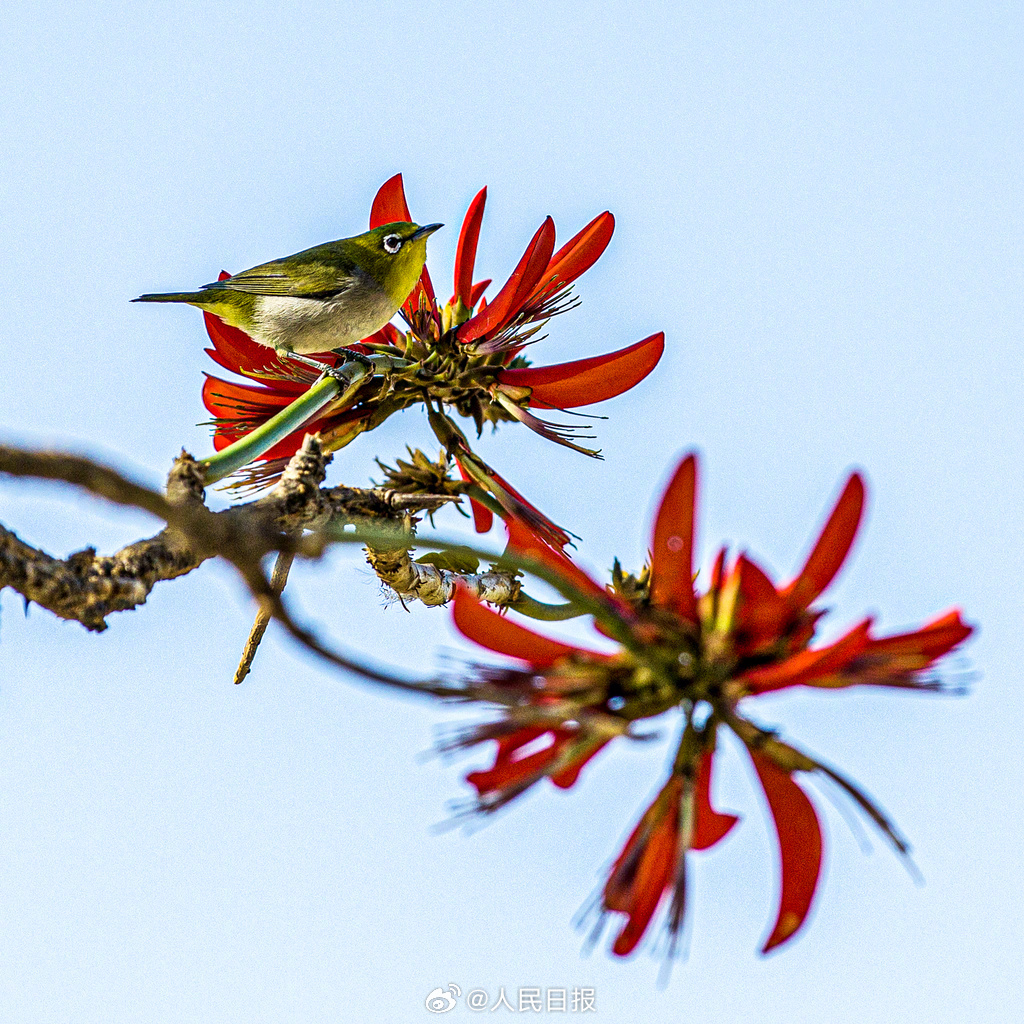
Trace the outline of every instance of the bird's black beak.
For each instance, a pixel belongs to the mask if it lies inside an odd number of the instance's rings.
[[[445,225],[440,223],[436,223],[420,227],[410,236],[409,240],[414,241],[430,235]]]

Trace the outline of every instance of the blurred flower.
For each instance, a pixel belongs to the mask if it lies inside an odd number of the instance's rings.
[[[931,667],[972,633],[955,609],[914,631],[875,638],[869,617],[833,643],[811,647],[822,610],[813,606],[847,558],[862,516],[865,488],[860,474],[852,473],[799,574],[780,588],[743,552],[728,566],[726,550],[719,552],[703,592],[695,590],[693,562],[697,464],[692,454],[680,463],[666,488],[655,519],[649,565],[638,576],[625,575],[616,563],[611,589],[604,588],[520,523],[512,523],[510,545],[525,566],[540,571],[620,646],[610,655],[548,639],[491,611],[462,590],[454,601],[454,623],[468,639],[519,662],[513,667],[480,667],[464,683],[466,698],[501,705],[502,717],[457,735],[448,746],[460,748],[497,740],[493,767],[467,776],[477,791],[475,811],[493,812],[545,777],[562,787],[572,786],[585,764],[616,735],[637,738],[636,723],[679,707],[685,725],[669,779],[641,819],[609,873],[601,898],[601,916],[626,915],[612,951],[623,956],[634,950],[660,904],[668,898],[669,950],[675,950],[685,906],[686,853],[711,847],[727,834],[737,819],[711,809],[710,784],[719,727],[729,728],[745,744],[773,820],[780,855],[780,894],[776,921],[761,951],[766,952],[793,937],[808,915],[821,869],[822,837],[815,809],[794,776],[814,772],[837,783],[875,823],[900,854],[909,847],[882,811],[852,782],[753,723],[740,710],[745,701],[769,691],[798,686],[835,689],[860,684],[932,691],[943,688]]]

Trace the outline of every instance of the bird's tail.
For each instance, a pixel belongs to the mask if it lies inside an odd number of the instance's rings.
[[[174,302],[196,304],[202,303],[209,304],[212,296],[207,292],[190,292],[188,293],[168,293],[144,294],[130,301],[137,302]]]

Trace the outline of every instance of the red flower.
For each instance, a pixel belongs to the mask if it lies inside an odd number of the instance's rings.
[[[498,739],[493,767],[468,776],[478,793],[477,810],[493,811],[545,777],[564,787],[574,782],[580,770],[614,735],[633,735],[633,722],[679,707],[686,721],[670,779],[645,813],[607,877],[601,911],[627,916],[612,950],[622,956],[634,950],[662,901],[669,899],[668,925],[673,949],[684,913],[686,851],[709,848],[726,835],[737,819],[712,810],[709,791],[718,728],[729,728],[746,744],[775,826],[780,852],[780,896],[776,920],[762,951],[767,952],[791,938],[805,921],[816,890],[822,855],[821,830],[812,804],[794,777],[800,773],[820,773],[840,784],[902,854],[909,849],[890,821],[851,781],[754,724],[740,712],[743,700],[793,685],[834,688],[861,684],[929,690],[941,688],[930,669],[972,634],[955,609],[914,631],[876,638],[868,618],[832,644],[810,647],[822,610],[812,607],[845,562],[861,519],[865,489],[860,474],[852,473],[800,573],[781,589],[744,553],[728,567],[725,550],[719,553],[703,593],[694,589],[694,536],[698,463],[692,454],[680,463],[666,488],[654,524],[650,566],[636,578],[617,571],[611,592],[521,525],[513,523],[511,545],[526,562],[537,565],[621,647],[612,655],[551,641],[494,613],[460,590],[454,602],[454,622],[467,638],[521,663],[517,668],[483,670],[466,684],[468,697],[505,706],[502,718],[459,736],[457,747]]]
[[[549,216],[537,231],[512,275],[489,304],[482,297],[491,280],[472,283],[478,240],[486,199],[486,187],[473,198],[463,222],[455,262],[453,297],[443,309],[438,305],[427,267],[403,311],[413,330],[422,336],[433,332],[438,339],[450,331],[464,351],[461,357],[484,382],[493,401],[506,413],[548,438],[575,448],[567,435],[569,429],[544,422],[527,411],[529,407],[565,410],[614,398],[638,384],[656,366],[664,350],[664,333],[658,333],[624,349],[604,355],[541,368],[523,366],[520,352],[546,320],[574,306],[569,290],[574,282],[600,258],[612,237],[615,218],[608,212],[603,212],[554,253],[555,227]],[[370,228],[389,222],[387,218],[410,216],[400,173],[384,183],[373,203]]]
[[[549,439],[594,456],[598,453],[575,443],[573,425],[544,421],[531,410],[566,410],[610,399],[635,386],[655,367],[665,347],[662,332],[615,352],[547,367],[529,367],[521,352],[548,318],[573,307],[570,286],[601,256],[615,227],[611,213],[602,213],[555,253],[552,219],[546,219],[514,272],[489,305],[482,296],[491,281],[471,283],[486,194],[483,188],[470,205],[461,232],[455,264],[455,293],[443,309],[438,303],[427,267],[401,311],[409,327],[405,333],[389,324],[354,349],[396,356],[395,367],[385,376],[362,386],[348,405],[334,404],[258,457],[270,466],[253,474],[254,478],[273,476],[273,470],[297,450],[304,434],[318,429],[328,450],[339,448],[399,409],[433,400],[475,420],[479,434],[485,422],[517,420]],[[214,446],[220,451],[274,416],[312,386],[316,373],[292,361],[284,362],[240,332],[206,313],[206,326],[214,347],[206,351],[223,367],[259,383],[240,385],[209,376],[203,388],[203,402],[215,418]],[[371,207],[370,228],[410,216],[400,174],[383,184]],[[315,358],[336,366],[338,356],[326,352]]]

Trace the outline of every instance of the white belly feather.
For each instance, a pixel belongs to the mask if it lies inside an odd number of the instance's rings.
[[[322,352],[361,341],[387,323],[396,311],[387,295],[382,290],[366,288],[365,284],[327,299],[257,295],[253,312],[256,329],[254,339],[268,346],[304,354]]]

